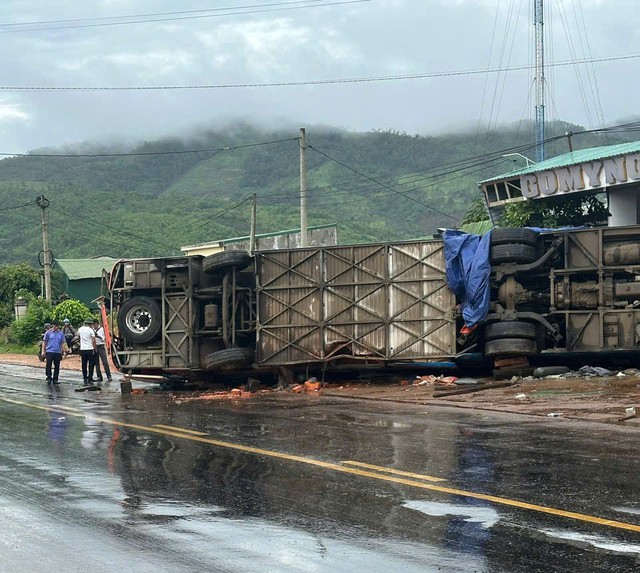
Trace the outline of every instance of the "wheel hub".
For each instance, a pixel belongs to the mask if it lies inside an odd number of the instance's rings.
[[[138,308],[132,310],[127,317],[127,326],[133,331],[140,333],[146,332],[150,326],[152,321],[150,312],[146,309],[142,308]]]

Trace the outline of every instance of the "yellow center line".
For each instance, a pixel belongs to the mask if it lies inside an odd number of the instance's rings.
[[[341,461],[342,464],[352,466],[361,467],[374,470],[380,472],[387,473],[420,479],[433,482],[443,482],[448,481],[443,478],[399,470],[392,468],[381,466],[351,460]]]
[[[201,432],[184,428],[160,424],[154,424],[153,427],[158,428],[169,430],[174,430],[183,433],[196,436],[204,436],[209,435],[205,432]]]
[[[185,434],[183,430],[174,431],[161,428],[117,421],[112,419],[98,417],[88,414],[69,412],[72,416],[80,417],[115,426],[184,439],[233,450],[301,463],[347,474],[360,476],[446,494],[488,501],[497,504],[566,518],[640,533],[640,525],[597,517],[589,515],[525,502],[512,499],[418,481],[371,471],[364,470],[335,463],[321,461],[316,459],[227,442],[201,436]],[[46,411],[56,411],[56,406],[43,406],[4,397],[0,397],[0,401]]]
[[[58,410],[64,412],[69,412],[80,413],[83,411],[79,409],[72,407],[60,405],[50,406],[51,411],[52,410]]]

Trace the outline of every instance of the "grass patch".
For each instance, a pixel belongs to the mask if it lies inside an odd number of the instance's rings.
[[[0,354],[9,353],[17,354],[34,355],[38,353],[38,345],[29,345],[25,346],[14,344],[0,342]]]

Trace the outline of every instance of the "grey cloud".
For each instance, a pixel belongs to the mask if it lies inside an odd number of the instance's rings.
[[[529,64],[531,48],[530,2],[522,0],[518,19],[508,26],[505,11],[497,12],[495,0],[377,0],[367,3],[268,13],[157,23],[17,33],[0,32],[4,52],[12,56],[4,60],[3,85],[34,86],[72,86],[185,85],[280,82],[485,69],[490,66]],[[120,134],[134,141],[236,117],[259,121],[290,120],[292,124],[326,124],[360,130],[387,128],[416,133],[429,133],[489,122],[512,122],[532,115],[531,71],[488,75],[467,75],[386,82],[349,83],[332,85],[233,89],[118,92],[25,92],[0,94],[0,148],[19,151],[42,146],[105,138]],[[636,3],[629,0],[565,0],[566,29],[558,9],[551,10],[546,24],[554,39],[549,44],[548,61],[565,61],[577,57],[603,57],[640,53],[635,18]],[[610,123],[636,112],[634,68],[639,64],[633,58],[580,67],[582,86],[571,67],[549,68],[548,116],[598,128],[600,104],[606,121]],[[13,21],[52,20],[206,8],[203,2],[159,0],[152,4],[121,0],[86,2],[75,0],[54,3],[44,0],[6,0],[3,6]],[[587,29],[582,43],[571,12],[581,7]],[[599,105],[587,74],[594,70],[597,79]],[[225,0],[224,6],[247,5],[245,0]],[[505,54],[498,58],[505,37]],[[587,102],[582,101],[581,90],[587,92]],[[488,60],[493,41],[493,60]],[[210,0],[211,8],[221,4]],[[575,42],[570,50],[567,38]]]

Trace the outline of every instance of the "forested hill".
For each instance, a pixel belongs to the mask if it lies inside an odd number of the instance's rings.
[[[267,131],[247,125],[237,125],[217,131],[204,131],[196,136],[147,142],[133,148],[92,146],[39,150],[29,155],[0,160],[0,263],[23,261],[35,263],[42,248],[41,213],[34,200],[43,193],[49,200],[50,246],[56,258],[156,256],[178,253],[180,246],[244,235],[249,233],[250,207],[246,199],[257,194],[259,234],[299,227],[299,150],[297,129]],[[337,223],[340,243],[410,239],[431,234],[437,227],[454,226],[478,194],[477,181],[509,171],[514,166],[507,153],[518,152],[533,158],[532,129],[505,128],[489,136],[464,133],[421,137],[386,131],[358,133],[329,128],[307,127],[307,184],[309,191],[309,225]],[[611,135],[575,135],[576,149],[631,140],[622,133]],[[584,131],[582,127],[559,123],[547,127],[547,136]],[[546,152],[548,156],[568,151],[566,139],[557,139]]]

